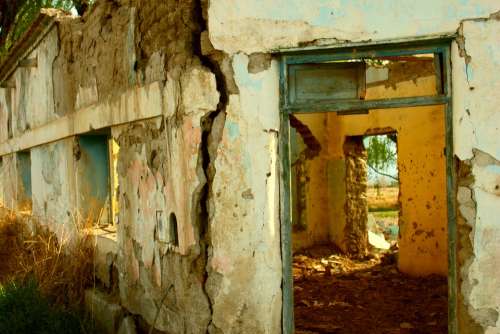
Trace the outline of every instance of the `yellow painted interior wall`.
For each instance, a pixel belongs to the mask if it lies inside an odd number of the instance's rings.
[[[320,113],[296,116],[306,124],[322,145],[320,155],[308,162],[309,176],[307,192],[307,230],[293,233],[293,250],[331,241],[343,248],[345,217],[345,165],[343,147],[345,137],[372,134],[379,134],[396,131],[398,135],[398,164],[400,183],[400,233],[398,266],[401,271],[412,275],[447,274],[447,216],[446,195],[444,106],[425,106],[421,107],[373,110],[363,115],[338,116],[334,113]],[[365,99],[373,99],[406,96],[418,96],[434,94],[436,90],[434,76],[427,76],[394,83],[368,86]]]
[[[309,247],[313,245],[329,243],[328,209],[328,189],[325,185],[327,176],[327,156],[329,141],[327,134],[327,113],[319,114],[297,115],[297,118],[309,128],[322,147],[319,156],[307,161],[308,179],[307,183],[306,212],[306,221],[307,229],[293,232],[292,243],[293,249],[297,250]]]
[[[447,218],[446,191],[444,117],[443,105],[421,107],[373,110],[367,115],[338,116],[330,113],[328,122],[330,138],[329,142],[330,170],[329,188],[331,193],[338,183],[344,192],[338,191],[338,195],[329,197],[329,222],[331,241],[342,245],[345,216],[342,197],[345,192],[343,170],[335,170],[335,166],[343,163],[343,144],[345,137],[386,132],[392,130],[398,132],[398,165],[400,184],[400,230],[398,267],[401,271],[413,275],[425,275],[433,273],[447,275]]]

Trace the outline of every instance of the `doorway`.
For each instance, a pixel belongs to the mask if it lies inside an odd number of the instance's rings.
[[[329,53],[284,55],[282,59],[282,123],[281,152],[287,152],[282,157],[282,245],[284,282],[283,326],[285,333],[299,332],[308,333],[368,333],[412,332],[417,328],[427,333],[453,333],[455,318],[455,295],[447,293],[455,286],[453,238],[454,222],[452,194],[450,92],[448,85],[449,58],[447,44],[432,44],[425,46],[379,46],[373,49],[366,47]]]

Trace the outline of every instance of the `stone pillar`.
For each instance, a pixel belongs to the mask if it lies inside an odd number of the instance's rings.
[[[363,144],[363,136],[347,137],[344,144],[344,149],[346,168],[346,175],[345,179],[346,187],[346,199],[345,203],[346,221],[344,232],[345,237],[344,242],[344,248],[348,254],[359,257],[364,257],[367,253],[368,238],[367,229],[368,212],[367,193],[367,152]]]

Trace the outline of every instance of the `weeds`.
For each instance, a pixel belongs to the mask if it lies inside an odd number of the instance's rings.
[[[14,281],[18,284],[27,284],[34,279],[41,294],[51,301],[65,308],[79,308],[83,303],[85,290],[93,285],[93,248],[88,234],[82,232],[70,243],[59,242],[55,234],[36,223],[33,231],[29,230],[25,223],[11,213],[0,219],[0,283]]]
[[[90,322],[83,321],[84,317],[64,309],[59,306],[54,306],[40,291],[38,286],[34,280],[30,280],[23,283],[17,283],[11,282],[2,288],[0,285],[0,333],[5,334],[75,334],[94,333],[95,331]]]

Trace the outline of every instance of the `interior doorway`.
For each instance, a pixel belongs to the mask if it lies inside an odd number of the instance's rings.
[[[399,223],[400,206],[399,197],[400,190],[399,185],[398,158],[397,147],[397,132],[394,133],[363,136],[363,146],[366,151],[366,158],[367,190],[366,195],[368,211],[368,215],[367,224],[369,243],[380,249],[398,249]]]
[[[453,332],[454,296],[447,295],[449,287],[454,285],[454,250],[450,248],[449,231],[454,228],[453,203],[449,201],[453,175],[450,171],[451,151],[450,110],[448,104],[450,93],[447,80],[447,48],[430,48],[388,51],[360,50],[355,53],[347,52],[303,56],[299,55],[285,56],[282,74],[283,108],[281,150],[288,153],[282,157],[284,197],[282,201],[282,226],[284,271],[284,332],[313,333],[441,333]]]

